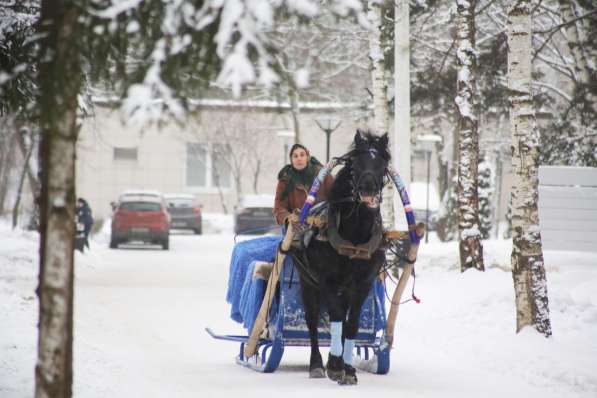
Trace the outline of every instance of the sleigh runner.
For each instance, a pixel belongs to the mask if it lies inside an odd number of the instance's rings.
[[[274,372],[278,366],[285,348],[291,346],[312,346],[310,377],[324,377],[325,373],[322,366],[318,346],[326,346],[338,339],[337,322],[328,323],[327,308],[318,301],[315,312],[320,316],[314,320],[313,299],[304,292],[313,293],[322,286],[317,286],[317,275],[312,279],[307,265],[303,264],[308,245],[313,235],[318,236],[322,225],[331,224],[336,228],[341,223],[340,216],[336,220],[331,211],[323,216],[311,213],[311,208],[320,185],[326,175],[338,163],[337,159],[319,172],[299,217],[302,225],[309,224],[308,228],[303,228],[296,237],[293,228],[288,228],[283,240],[273,237],[263,238],[264,247],[259,247],[259,239],[238,244],[233,254],[227,299],[232,305],[231,317],[245,326],[251,334],[244,336],[218,335],[207,329],[213,338],[240,342],[240,352],[236,359],[237,363],[261,372]],[[344,347],[344,352],[355,353],[354,366],[378,374],[386,374],[389,370],[394,328],[399,302],[416,260],[419,240],[423,233],[423,224],[416,225],[405,189],[397,173],[386,163],[379,178],[389,177],[396,185],[405,208],[409,232],[382,232],[379,214],[372,225],[369,243],[353,244],[333,234],[324,237],[326,250],[333,250],[352,264],[368,264],[374,251],[379,261],[380,250],[384,250],[381,241],[391,245],[406,238],[410,243],[407,253],[401,253],[406,264],[392,298],[390,310],[386,315],[385,306],[385,294],[383,282],[376,274],[367,295],[362,295],[357,308],[358,330],[351,332],[349,348]],[[357,133],[355,140],[357,146],[352,155],[375,159],[377,148],[385,149],[388,140],[384,137],[377,139]],[[328,358],[327,372],[329,378],[343,384],[356,384],[356,376],[352,367],[343,364],[335,367]],[[375,187],[375,193],[365,197],[369,191],[364,190],[358,199],[370,202],[367,206],[375,208],[381,195],[381,183],[366,175],[372,181],[369,185]],[[269,260],[267,246],[271,249],[277,247],[274,263],[265,267],[262,262]],[[309,306],[303,306],[303,298],[312,302]],[[359,147],[368,144],[367,152]],[[295,260],[286,255],[291,252]]]

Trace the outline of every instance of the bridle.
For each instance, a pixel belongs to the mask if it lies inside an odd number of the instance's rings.
[[[377,199],[380,204],[382,200],[382,191],[387,181],[388,172],[387,169],[379,176],[377,176],[370,170],[365,171],[357,177],[355,174],[353,166],[353,158],[359,154],[364,153],[370,153],[374,156],[376,156],[378,152],[374,147],[367,150],[358,150],[356,149],[340,157],[334,159],[337,163],[349,168],[351,176],[349,180],[351,185],[351,195],[341,198],[328,201],[333,204],[354,202],[356,204],[362,203],[361,195],[358,191],[358,188],[365,177],[373,178],[375,185],[374,191],[374,195]]]

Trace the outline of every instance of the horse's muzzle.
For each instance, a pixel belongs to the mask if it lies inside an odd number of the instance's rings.
[[[368,208],[372,209],[376,209],[379,208],[380,202],[380,195],[378,194],[364,193],[359,193],[359,197],[361,202],[365,204]]]

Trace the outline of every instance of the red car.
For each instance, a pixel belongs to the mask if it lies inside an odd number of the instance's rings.
[[[110,248],[117,248],[119,244],[129,242],[142,242],[147,243],[160,244],[164,250],[169,250],[169,240],[170,218],[162,196],[158,193],[126,193],[121,196],[112,216],[112,225],[110,243]]]

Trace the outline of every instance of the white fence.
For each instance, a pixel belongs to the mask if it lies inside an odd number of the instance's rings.
[[[597,251],[597,168],[582,167],[542,166],[539,169],[539,215],[543,248],[549,250],[562,250]]]

